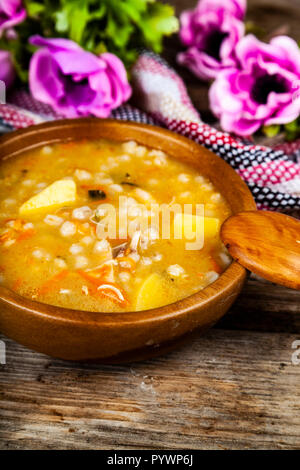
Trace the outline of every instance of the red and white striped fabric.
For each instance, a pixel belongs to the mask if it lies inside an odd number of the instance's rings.
[[[216,153],[229,163],[247,183],[255,198],[259,208],[267,208],[275,210],[300,210],[300,166],[296,156],[300,153],[300,141],[273,149],[242,142],[238,139],[226,133],[221,132],[202,122],[200,116],[193,106],[186,90],[184,83],[174,70],[170,68],[166,62],[153,53],[143,52],[133,69],[132,74],[134,91],[139,98],[139,109],[126,105],[119,108],[113,112],[111,117],[119,119],[162,125],[199,143]],[[9,99],[15,105],[0,105],[0,124],[8,130],[25,127],[50,119],[58,119],[62,117],[54,113],[51,108],[33,100],[25,91],[14,93]]]

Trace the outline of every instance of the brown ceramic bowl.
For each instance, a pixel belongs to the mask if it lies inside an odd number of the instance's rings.
[[[30,348],[54,357],[70,360],[82,361],[120,362],[145,359],[167,350],[192,331],[207,329],[218,321],[228,310],[240,292],[246,278],[246,270],[234,261],[217,281],[192,296],[163,307],[141,312],[117,313],[98,313],[66,309],[47,305],[26,299],[5,288],[0,288],[0,329],[3,334]],[[203,175],[208,177],[227,200],[234,214],[242,211],[255,209],[255,204],[250,191],[234,170],[219,157],[193,142],[172,132],[157,127],[133,123],[91,119],[67,120],[39,125],[1,137],[0,142],[0,159],[13,158],[22,152],[42,145],[69,140],[107,138],[119,141],[134,140],[141,144],[164,151],[172,157],[194,167]]]

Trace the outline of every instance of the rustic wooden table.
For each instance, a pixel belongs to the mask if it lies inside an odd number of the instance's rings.
[[[0,367],[0,449],[293,449],[300,448],[300,365],[292,364],[293,342],[300,339],[300,297],[298,292],[278,287],[266,282],[251,279],[236,304],[221,322],[205,336],[195,338],[183,347],[161,358],[124,366],[73,365],[35,353],[5,338],[7,350],[7,364]],[[271,30],[284,24],[290,26],[290,33],[299,40],[300,0],[250,0],[250,17]],[[207,100],[207,86],[201,83],[185,70],[177,68],[185,79],[194,102],[203,115],[209,119]],[[165,55],[173,64],[176,52],[181,48],[176,38],[168,41]],[[176,0],[177,12],[194,4],[193,0]]]

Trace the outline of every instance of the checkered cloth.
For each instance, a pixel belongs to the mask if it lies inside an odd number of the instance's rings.
[[[250,188],[260,209],[287,210],[300,210],[300,141],[273,149],[244,142],[226,133],[221,132],[203,123],[200,116],[193,106],[189,97],[184,83],[174,70],[160,57],[150,52],[142,52],[132,71],[132,77],[134,93],[139,101],[139,109],[126,105],[114,110],[111,117],[117,119],[134,121],[164,126],[193,140],[219,155],[235,169]],[[25,127],[49,120],[58,119],[64,117],[55,113],[50,107],[36,101],[25,91],[16,91],[9,97],[10,105],[0,105],[0,130],[7,131]]]

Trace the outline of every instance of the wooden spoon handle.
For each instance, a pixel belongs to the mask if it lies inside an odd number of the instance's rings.
[[[231,256],[243,266],[253,272],[270,281],[295,289],[300,289],[300,221],[292,217],[278,213],[266,211],[248,211],[229,217],[224,223],[221,228],[221,237]]]

